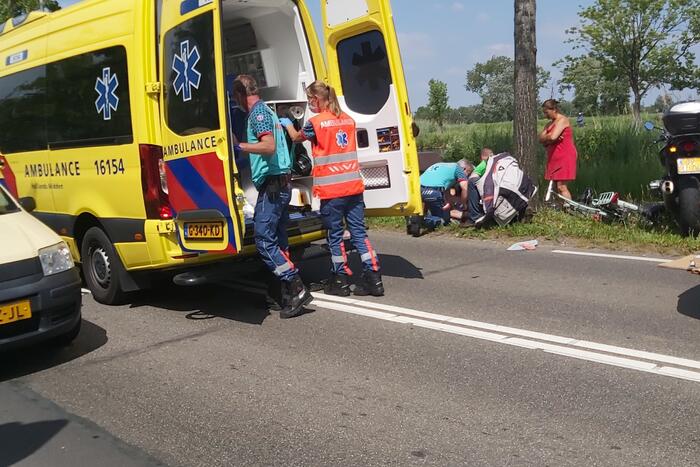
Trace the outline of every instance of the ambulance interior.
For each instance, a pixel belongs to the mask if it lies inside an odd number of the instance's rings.
[[[223,12],[222,22],[227,89],[238,74],[252,75],[258,83],[261,98],[281,117],[290,118],[299,129],[309,115],[304,87],[315,80],[313,66],[303,25],[295,3],[289,0],[224,0],[222,4]],[[318,209],[318,201],[314,201],[311,194],[312,178],[308,175],[300,175],[298,169],[293,175],[290,214],[292,218],[302,212]],[[250,168],[246,158],[237,158],[242,186],[249,204],[245,209],[246,219],[250,221],[257,196],[257,192],[251,181]],[[245,134],[244,114],[235,110],[231,112],[231,130],[239,136],[241,132]],[[310,154],[310,145],[305,144],[291,146],[293,160],[300,152]]]

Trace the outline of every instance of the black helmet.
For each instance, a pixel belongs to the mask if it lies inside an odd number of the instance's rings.
[[[307,176],[311,175],[312,167],[312,163],[311,159],[308,155],[306,149],[300,145],[296,145],[294,159],[294,163],[292,169],[292,173],[296,176]]]

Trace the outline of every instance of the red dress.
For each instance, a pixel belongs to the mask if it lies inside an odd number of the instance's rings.
[[[545,176],[545,180],[564,181],[572,181],[576,179],[577,151],[573,139],[573,133],[571,127],[566,127],[563,131],[559,139],[546,147],[547,153],[547,162]],[[554,124],[550,124],[545,131],[548,133],[554,128]]]

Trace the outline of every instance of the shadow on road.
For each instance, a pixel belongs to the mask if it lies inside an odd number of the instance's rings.
[[[0,382],[6,381],[41,371],[64,364],[92,352],[106,344],[108,340],[106,332],[103,328],[83,319],[80,333],[70,345],[63,347],[57,347],[50,344],[43,344],[31,347],[13,350],[0,354]],[[0,440],[4,439],[0,435]]]
[[[700,319],[700,285],[699,285],[680,294],[678,300],[677,311],[682,314],[691,318]]]
[[[173,284],[166,284],[150,291],[145,291],[133,297],[130,307],[135,308],[147,306],[183,313],[187,319],[198,320],[221,318],[237,321],[248,324],[261,325],[270,314],[268,301],[260,291],[265,289],[275,302],[279,300],[279,286],[277,281],[261,264],[251,264],[248,271],[231,267],[230,277],[225,275],[216,283],[191,287],[180,287]],[[305,284],[318,284],[327,279],[330,273],[330,258],[326,251],[296,262]],[[411,279],[424,279],[421,270],[401,256],[380,254],[380,263],[383,276]],[[354,252],[349,255],[351,269],[355,272],[352,281],[357,282],[361,276],[362,266],[357,254]],[[228,281],[239,284],[234,288],[225,285]],[[246,287],[252,292],[245,292]]]
[[[223,318],[250,324],[261,325],[269,315],[268,306],[264,296],[240,291],[213,284],[191,287],[180,287],[173,285],[169,285],[139,294],[130,305],[131,308],[138,308],[144,306],[150,306],[186,314],[187,319],[198,320],[204,319]]]
[[[381,267],[383,276],[387,276],[408,279],[424,279],[422,270],[406,259],[404,257],[395,255],[386,255],[380,254]]]
[[[390,254],[383,254],[379,252],[379,259],[382,277],[394,277],[408,279],[424,279],[421,269],[403,257]],[[303,261],[299,265],[303,279],[307,283],[317,283],[329,277],[331,264],[329,256],[325,255]],[[349,263],[351,268],[354,273],[353,277],[353,281],[359,280],[362,269],[362,265],[356,252],[349,253]]]
[[[0,437],[2,449],[0,449],[0,465],[6,466],[13,465],[25,459],[37,451],[48,442],[70,422],[64,419],[54,420],[28,423],[24,424],[15,422],[0,425]]]

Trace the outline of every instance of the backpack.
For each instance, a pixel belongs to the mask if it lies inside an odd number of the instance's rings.
[[[519,166],[518,161],[508,153],[502,153],[489,157],[484,175],[477,183],[477,188],[482,200],[485,216],[476,223],[481,223],[492,218],[501,226],[506,225],[516,218],[523,216],[530,200],[538,189]]]

